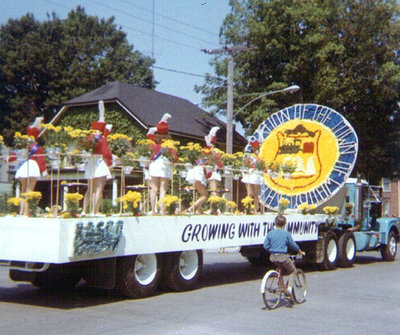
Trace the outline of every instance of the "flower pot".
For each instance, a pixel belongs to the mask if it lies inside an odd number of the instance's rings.
[[[185,178],[186,178],[188,172],[186,171],[188,170],[180,170],[179,172],[179,176],[184,179]]]
[[[232,166],[225,166],[224,169],[224,175],[226,176],[230,176],[232,172]]]
[[[75,166],[78,171],[85,171],[86,165],[86,163],[76,163]]]
[[[149,161],[149,159],[145,157],[141,156],[140,156],[138,160],[139,160],[139,163],[141,167],[146,167],[148,165]]]
[[[58,157],[61,152],[61,149],[56,147],[48,147],[50,148],[45,148],[45,153],[46,151],[47,157],[51,160],[58,160]]]
[[[131,174],[131,173],[133,169],[133,167],[131,166],[124,166],[123,169],[124,174],[126,175]]]

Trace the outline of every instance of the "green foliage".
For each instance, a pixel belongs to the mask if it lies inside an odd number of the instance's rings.
[[[129,115],[116,104],[112,103],[113,104],[105,104],[105,116],[106,122],[113,125],[112,133],[120,133],[132,137],[132,143],[135,143],[137,140],[145,138],[146,134],[145,130],[136,124]],[[72,126],[73,128],[86,129],[90,129],[91,125],[91,122],[98,120],[98,108],[96,104],[91,106],[73,107],[68,107],[67,111],[62,116],[59,122],[60,125],[65,126]]]
[[[10,19],[0,30],[0,107],[1,111],[0,122],[8,143],[16,130],[24,131],[26,126],[31,123],[35,116],[44,115],[47,123],[54,116],[54,112],[61,106],[63,102],[99,87],[109,81],[117,80],[154,89],[155,83],[151,67],[153,60],[133,50],[133,46],[128,43],[125,33],[114,24],[114,18],[102,19],[87,15],[82,7],[78,7],[71,11],[66,19],[62,20],[53,15],[45,22],[38,22],[30,13],[18,19]]]
[[[234,93],[235,105],[238,109],[257,95],[248,96],[252,93],[278,90],[294,83],[301,87],[301,94],[276,94],[257,100],[236,116],[236,120],[241,122],[249,135],[273,112],[298,102],[312,102],[328,106],[343,114],[350,122],[358,134],[360,146],[356,171],[361,173],[373,183],[381,177],[389,174],[399,168],[399,109],[400,67],[398,45],[400,30],[396,1],[332,1],[311,0],[307,1],[279,0],[275,1],[253,0],[248,1],[230,0],[232,11],[226,18],[221,29],[221,43],[237,45],[247,44],[257,48],[235,54]],[[226,55],[216,55],[212,61],[218,78],[208,76],[203,86],[196,87],[197,91],[207,95],[202,103],[217,113],[224,113],[225,105],[219,102],[226,101],[226,88],[227,64]]]

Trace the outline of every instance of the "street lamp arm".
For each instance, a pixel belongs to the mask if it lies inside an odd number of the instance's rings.
[[[290,86],[280,90],[264,92],[260,93],[260,95],[254,98],[241,107],[241,108],[234,113],[233,112],[232,118],[232,120],[234,116],[238,114],[248,106],[253,103],[253,102],[262,98],[266,96],[278,93],[285,92],[293,93],[298,91],[299,89],[300,91],[300,87],[296,85],[291,85],[293,86]]]

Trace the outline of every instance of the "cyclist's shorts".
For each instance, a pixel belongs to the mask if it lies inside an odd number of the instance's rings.
[[[283,270],[284,274],[290,274],[296,270],[295,266],[293,262],[290,258],[288,254],[281,253],[277,253],[275,254],[271,254],[270,257],[270,261],[272,262]]]

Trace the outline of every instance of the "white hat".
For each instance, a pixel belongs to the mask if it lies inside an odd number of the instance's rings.
[[[212,144],[216,142],[216,134],[220,128],[218,127],[212,127],[208,135],[205,136],[206,145],[209,147],[213,145]]]
[[[153,127],[149,128],[149,129],[147,133],[147,138],[151,140],[154,140],[155,138],[155,133],[157,130],[157,128],[156,127]]]

